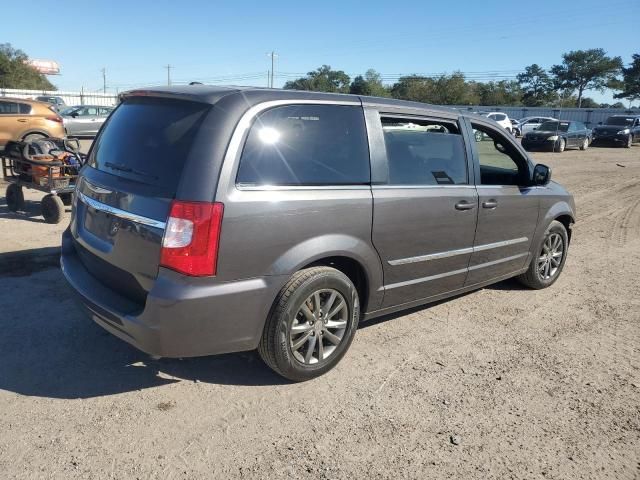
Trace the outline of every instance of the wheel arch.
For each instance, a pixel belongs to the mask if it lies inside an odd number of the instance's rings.
[[[361,297],[361,309],[364,314],[369,310],[378,308],[382,301],[383,274],[381,261],[373,246],[362,239],[350,235],[338,234],[327,234],[305,240],[289,249],[274,262],[270,274],[280,275],[284,274],[291,275],[300,270],[311,266],[324,265],[334,267],[341,271],[351,279],[356,286]]]
[[[35,134],[43,135],[45,138],[49,138],[50,134],[47,132],[43,130],[39,129],[30,129],[20,135],[20,140],[23,141],[28,135]]]
[[[575,221],[572,215],[571,215],[567,213],[563,213],[563,214],[557,216],[552,220],[558,221],[563,224],[567,232],[568,240],[570,244],[571,241],[572,232],[571,225],[576,222]]]
[[[347,276],[355,286],[358,293],[362,313],[366,312],[370,295],[369,288],[370,282],[366,271],[364,267],[359,261],[347,256],[329,256],[317,260],[303,267],[308,268],[318,266],[325,266],[335,268]]]

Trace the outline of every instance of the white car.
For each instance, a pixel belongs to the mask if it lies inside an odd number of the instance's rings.
[[[489,118],[497,122],[501,126],[506,129],[509,133],[513,132],[512,124],[510,119],[506,113],[500,112],[489,112],[482,115]]]

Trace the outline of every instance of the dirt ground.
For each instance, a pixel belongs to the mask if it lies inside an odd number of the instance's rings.
[[[321,378],[302,384],[288,384],[270,372],[254,352],[186,360],[153,360],[110,335],[79,313],[66,289],[59,270],[33,260],[43,246],[55,247],[60,228],[37,222],[37,216],[12,217],[0,197],[0,243],[3,251],[23,250],[30,254],[0,275],[0,478],[144,478],[301,478],[622,479],[640,479],[640,146],[629,149],[590,148],[587,152],[537,153],[534,158],[553,167],[553,176],[576,196],[578,218],[564,274],[550,290],[529,291],[509,281],[431,306],[362,325],[347,356],[336,369]]]

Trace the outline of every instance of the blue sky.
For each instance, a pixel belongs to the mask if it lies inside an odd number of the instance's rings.
[[[166,83],[166,64],[172,64],[171,77],[176,82],[195,80],[216,84],[267,85],[267,71],[270,67],[269,50],[277,51],[275,86],[281,86],[286,80],[326,64],[355,76],[373,67],[391,81],[400,74],[462,71],[479,80],[512,78],[528,64],[537,63],[546,68],[561,61],[561,54],[570,50],[600,47],[629,63],[632,53],[639,53],[638,24],[640,0],[525,1],[381,1],[355,2],[326,0],[315,2],[290,1],[234,2],[196,1],[33,1],[23,0],[2,5],[3,18],[32,18],[37,26],[33,31],[24,27],[31,22],[3,22],[0,42],[8,42],[35,58],[57,60],[62,68],[61,75],[50,78],[62,90],[97,90],[102,88],[101,68],[106,67],[108,91],[122,90],[143,85]],[[611,94],[588,93],[598,101],[611,101]]]

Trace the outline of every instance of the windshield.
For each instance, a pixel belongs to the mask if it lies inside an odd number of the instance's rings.
[[[538,129],[540,131],[556,131],[567,132],[569,127],[569,122],[549,121],[542,123]]]
[[[630,126],[633,124],[633,120],[635,120],[631,117],[621,117],[611,116],[613,117],[608,117],[605,123],[605,124],[609,125],[624,126]]]
[[[157,187],[163,196],[174,197],[182,170],[194,139],[202,121],[209,110],[210,105],[201,103],[153,98],[130,98],[112,113],[94,144],[87,163],[92,167],[108,173]]]

